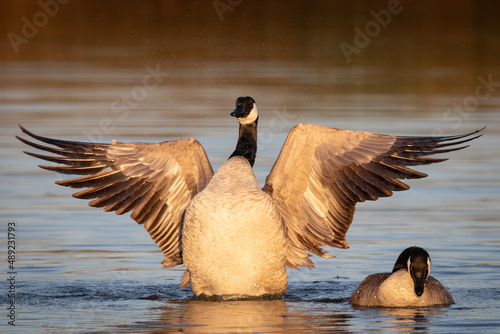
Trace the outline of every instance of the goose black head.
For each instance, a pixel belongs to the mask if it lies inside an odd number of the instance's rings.
[[[229,114],[232,116],[237,118],[240,124],[248,124],[256,122],[258,118],[258,113],[256,105],[255,100],[249,96],[244,97],[240,97],[236,99],[236,105],[234,110]]]
[[[419,247],[414,246],[406,249],[400,254],[395,264],[393,269],[393,273],[397,271],[402,269],[407,270],[411,277],[414,283],[414,291],[417,296],[421,296],[424,291],[424,284],[430,273],[431,269],[431,260],[428,253],[424,249]]]

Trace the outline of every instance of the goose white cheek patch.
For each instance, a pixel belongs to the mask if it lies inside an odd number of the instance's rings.
[[[258,112],[255,102],[251,111],[246,118],[238,118],[239,123],[242,124],[249,124],[254,122],[258,117]]]

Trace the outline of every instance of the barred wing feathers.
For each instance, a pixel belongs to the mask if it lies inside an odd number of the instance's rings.
[[[286,225],[290,244],[287,265],[292,268],[303,266],[310,268],[314,267],[307,252],[326,257],[326,252],[320,246],[348,248],[345,237],[353,218],[356,203],[391,196],[394,191],[408,190],[409,186],[400,180],[426,177],[427,175],[408,167],[440,162],[448,159],[430,158],[426,156],[463,149],[468,146],[458,146],[480,136],[477,131],[461,135],[434,137],[412,137],[383,135],[368,132],[348,131],[316,125],[299,124],[291,130],[279,156],[266,180],[263,190],[270,194],[278,207]]]
[[[53,146],[46,146],[20,137],[16,137],[23,142],[35,148],[54,154],[50,156],[29,152],[24,153],[59,165],[39,167],[60,173],[82,175],[76,178],[56,182],[57,184],[74,188],[87,188],[74,194],[74,198],[93,199],[88,205],[121,214],[131,212],[131,218],[143,226],[163,252],[165,257],[162,265],[166,267],[182,264],[181,224],[184,211],[191,199],[205,187],[214,173],[204,150],[200,143],[194,139],[183,139],[158,143],[122,143],[114,140],[111,144],[88,143],[53,139],[36,135],[19,126],[24,133],[37,140]]]

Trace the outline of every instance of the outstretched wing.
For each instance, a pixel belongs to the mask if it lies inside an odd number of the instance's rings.
[[[299,124],[291,130],[279,156],[266,180],[263,190],[271,195],[279,209],[287,228],[290,244],[287,265],[293,268],[299,266],[314,267],[307,251],[326,258],[322,245],[340,248],[348,248],[345,235],[352,221],[356,203],[391,196],[393,191],[408,190],[409,186],[399,180],[427,177],[427,175],[407,167],[442,162],[447,159],[429,158],[425,156],[462,149],[468,146],[456,146],[477,138],[480,130],[461,135],[436,137],[409,137],[382,135],[367,132],[349,131],[315,125]]]
[[[102,207],[106,211],[113,211],[117,214],[123,214],[131,211],[131,218],[144,227],[166,256],[162,265],[168,268],[182,263],[181,248],[181,222],[184,211],[191,199],[207,185],[213,174],[212,168],[204,150],[200,143],[194,139],[185,139],[155,143],[123,143],[115,141],[110,144],[89,143],[52,139],[36,135],[20,126],[22,131],[37,140],[56,147],[45,146],[16,136],[21,141],[35,148],[55,154],[57,156],[49,156],[28,152],[24,152],[34,157],[59,164],[58,166],[38,166],[45,169],[65,174],[75,174],[84,176],[56,182],[57,184],[74,188],[88,188],[74,194],[74,198],[93,199],[88,205],[95,207]]]

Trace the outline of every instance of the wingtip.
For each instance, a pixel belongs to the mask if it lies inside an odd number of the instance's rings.
[[[67,186],[67,182],[72,180],[58,180],[60,181],[55,181],[55,184],[63,186]],[[38,167],[43,168],[43,167],[39,165]],[[74,193],[72,196],[74,197]]]
[[[29,133],[29,131],[19,123],[18,124],[18,125],[22,132],[27,133]]]
[[[28,130],[20,124],[18,124],[18,125],[22,132],[33,138],[38,139],[37,136]],[[23,141],[23,138],[19,136],[16,135],[16,139],[17,138],[22,141]]]
[[[482,136],[483,136],[484,133],[479,133],[486,129],[487,126],[486,125],[481,128],[471,132],[464,135],[464,137],[467,137],[474,136],[474,137],[467,139],[469,140],[473,140]],[[477,134],[476,136],[473,135]]]
[[[480,132],[484,130],[484,128],[485,130],[487,126],[486,125],[481,128],[465,134],[466,136],[470,136]]]
[[[33,143],[26,139],[20,136],[16,135],[15,137],[20,141],[25,144],[31,146],[33,146]],[[23,151],[24,153],[28,154],[30,154],[26,152],[28,151]]]

